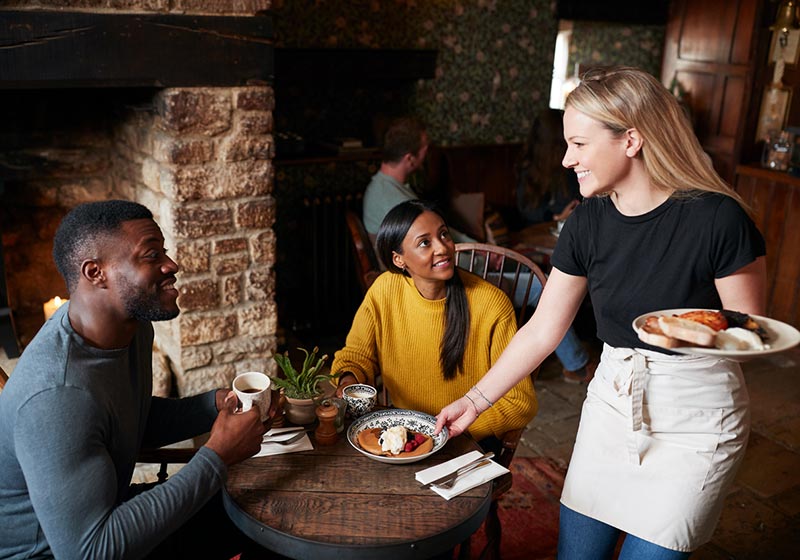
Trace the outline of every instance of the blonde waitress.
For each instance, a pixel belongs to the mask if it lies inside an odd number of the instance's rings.
[[[743,208],[739,196],[715,174],[678,103],[654,77],[634,68],[609,68],[589,73],[568,98],[563,124],[568,147],[562,164],[575,172],[585,199],[566,222],[551,262],[555,265],[534,316],[513,339],[497,362],[467,395],[442,409],[438,422],[458,434],[550,353],[566,331],[588,289],[604,350],[594,380],[590,383],[561,500],[559,560],[611,558],[620,533],[626,533],[620,559],[682,559],[711,538],[728,488],[743,457],[749,431],[748,395],[738,363],[709,357],[687,357],[641,343],[630,326],[634,318],[647,312],[673,308],[724,308],[754,314],[764,313],[765,242]]]

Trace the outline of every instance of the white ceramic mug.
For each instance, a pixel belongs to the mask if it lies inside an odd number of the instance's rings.
[[[232,384],[232,388],[242,405],[242,413],[250,410],[255,402],[260,411],[262,422],[267,419],[271,401],[271,380],[267,375],[261,372],[246,372],[237,375],[234,379]]]

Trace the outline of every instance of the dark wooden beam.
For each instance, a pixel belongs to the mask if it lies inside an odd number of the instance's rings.
[[[264,15],[241,17],[29,11],[0,11],[0,88],[142,87],[234,86],[273,81],[273,29],[271,17]]]

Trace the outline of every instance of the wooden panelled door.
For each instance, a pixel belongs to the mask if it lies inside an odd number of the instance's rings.
[[[691,108],[695,131],[704,149],[710,156],[718,173],[732,185],[734,181],[735,167],[739,160],[742,136],[745,127],[752,90],[754,70],[753,58],[756,26],[763,3],[759,0],[673,0],[667,25],[661,81],[668,86],[675,77],[688,93],[688,103]]]

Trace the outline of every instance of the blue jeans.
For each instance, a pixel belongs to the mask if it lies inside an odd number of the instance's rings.
[[[611,559],[622,531],[597,520],[581,514],[561,505],[560,511],[558,551],[557,556],[558,560],[594,560]],[[631,535],[626,535],[619,555],[618,560],[684,560],[689,558],[691,552],[684,552],[668,549]]]
[[[585,366],[590,358],[571,325],[555,350],[556,355],[566,370],[575,371]],[[515,308],[520,308],[525,298],[525,290],[528,282],[527,273],[521,273],[518,282],[512,302]],[[537,305],[543,289],[542,285],[538,278],[534,278],[528,296],[527,306],[533,310]],[[504,272],[502,281],[510,288],[513,284],[514,273]]]

